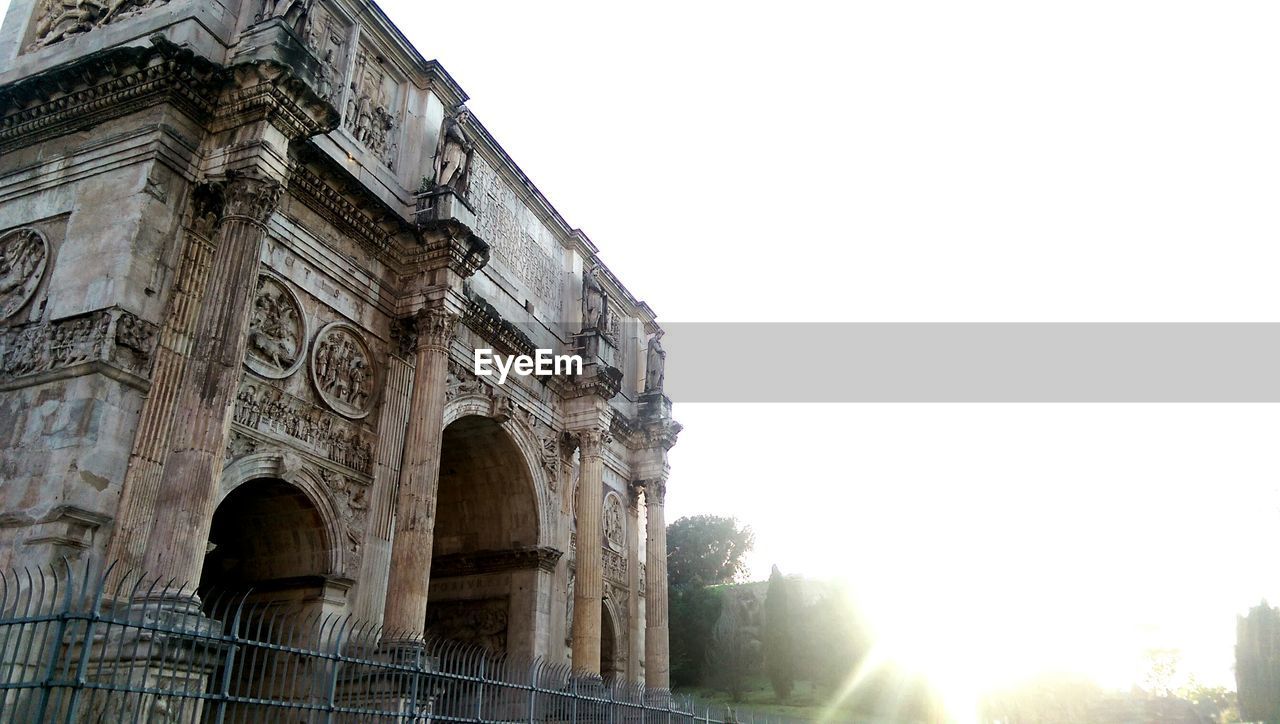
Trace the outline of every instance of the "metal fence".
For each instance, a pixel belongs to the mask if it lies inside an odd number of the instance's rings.
[[[347,617],[325,613],[317,603],[257,601],[249,594],[206,595],[201,606],[181,586],[137,577],[77,572],[64,563],[44,569],[0,572],[0,722],[292,722],[600,722],[605,724],[750,721],[762,723],[783,721],[701,705],[689,698],[618,681],[609,682],[572,672],[568,666],[495,655],[480,647],[444,640],[396,644],[402,637]]]

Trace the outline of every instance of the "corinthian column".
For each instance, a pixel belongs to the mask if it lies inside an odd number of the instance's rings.
[[[246,175],[230,176],[223,186],[224,214],[216,235],[203,303],[197,311],[190,358],[186,362],[173,407],[174,424],[155,498],[152,523],[142,567],[147,575],[192,584],[199,581],[221,471],[230,404],[241,372],[251,300],[258,273],[261,242],[266,232],[265,222],[276,206],[281,190],[277,181]],[[125,511],[126,522],[133,514]]]
[[[602,543],[603,449],[608,438],[607,427],[590,429],[576,432],[580,454],[580,478],[577,496],[577,540],[575,566],[574,611],[572,626],[572,665],[577,670],[598,675],[600,671],[601,621],[603,585]]]
[[[647,687],[655,689],[667,689],[669,685],[669,647],[666,532],[664,507],[665,497],[665,479],[661,478],[646,482],[645,491],[647,518],[646,545],[646,619],[645,642],[645,670]]]
[[[428,308],[419,312],[416,321],[417,337],[409,419],[399,480],[399,490],[383,626],[392,638],[402,640],[421,640],[424,631],[432,557],[434,528],[450,341],[457,317],[444,309]]]
[[[116,563],[115,572],[119,577],[134,572],[140,565],[145,552],[155,511],[155,501],[176,412],[180,387],[193,344],[196,322],[209,278],[214,248],[213,238],[223,210],[223,188],[220,182],[197,185],[192,194],[190,222],[183,235],[182,251],[158,341],[148,394],[143,404],[117,510],[115,527],[108,549],[107,560]]]

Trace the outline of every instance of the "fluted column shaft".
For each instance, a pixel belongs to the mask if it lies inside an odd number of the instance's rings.
[[[574,614],[572,625],[572,662],[574,669],[596,675],[600,674],[602,600],[603,594],[602,527],[603,469],[603,450],[608,434],[602,430],[589,430],[578,433],[580,456],[580,480],[577,495],[577,539],[575,565]]]
[[[417,322],[416,362],[395,517],[395,526],[383,624],[390,637],[399,640],[421,639],[424,632],[430,580],[448,362],[448,349],[457,317],[442,309],[427,309],[420,312]]]
[[[139,567],[145,554],[155,512],[155,504],[165,457],[168,452],[183,376],[192,348],[197,317],[208,281],[215,247],[210,238],[214,233],[210,220],[221,211],[221,190],[204,183],[193,192],[192,225],[183,234],[183,247],[156,349],[149,390],[141,411],[117,510],[115,527],[108,548],[107,560],[116,563],[115,574],[119,576],[127,575]]]
[[[222,467],[229,408],[241,373],[250,308],[258,272],[261,244],[266,232],[265,222],[279,199],[280,185],[272,180],[239,175],[226,181],[224,189],[224,214],[216,238],[203,302],[198,308],[191,356],[185,365],[174,408],[174,424],[155,499],[151,529],[142,566],[147,575],[193,585],[199,581]]]
[[[646,545],[646,605],[645,660],[646,685],[651,689],[669,689],[669,646],[666,531],[664,505],[665,501],[665,480],[656,480],[648,483],[645,489],[647,520]]]

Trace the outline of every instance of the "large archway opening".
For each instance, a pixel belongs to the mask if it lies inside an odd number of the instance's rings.
[[[427,630],[437,636],[475,643],[495,653],[537,654],[539,576],[547,573],[538,567],[538,556],[529,554],[538,546],[538,508],[534,483],[523,455],[508,433],[493,419],[466,415],[447,426],[443,434],[434,534]]]
[[[210,545],[201,574],[200,589],[208,601],[221,595],[249,593],[254,601],[299,600],[299,594],[322,587],[328,567],[328,542],[323,519],[311,500],[297,487],[275,478],[261,478],[246,482],[228,494],[215,511],[210,528]]]
[[[316,681],[311,663],[301,664],[275,645],[316,646],[321,632],[316,624],[328,612],[325,607],[341,605],[329,589],[331,538],[319,509],[299,487],[275,478],[258,478],[242,484],[226,496],[214,513],[199,591],[206,615],[236,629],[236,634],[251,643],[241,643],[240,656],[225,659],[211,680],[226,681],[232,695],[244,700],[294,698],[303,700],[312,694],[308,687]],[[247,720],[261,714],[244,702],[227,705],[228,720]],[[296,675],[286,679],[271,676],[274,671],[284,671],[290,665]]]

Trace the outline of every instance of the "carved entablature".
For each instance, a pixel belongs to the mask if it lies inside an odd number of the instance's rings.
[[[10,327],[0,330],[0,381],[7,381],[26,376],[68,369],[84,364],[100,363],[119,369],[138,377],[145,377],[148,373],[158,331],[157,326],[119,308],[111,308],[79,316]]]
[[[325,326],[316,336],[310,358],[311,379],[322,401],[333,410],[348,418],[359,419],[368,416],[373,406],[377,372],[371,352],[360,331],[349,324],[338,322]]]
[[[402,84],[385,65],[386,61],[372,49],[362,46],[356,52],[354,68],[343,119],[344,128],[386,166],[394,170],[399,151],[399,138],[402,128]]]
[[[167,4],[169,0],[39,0],[33,13],[34,25],[26,51],[30,51],[60,42],[91,31],[102,26],[134,17],[154,8]]]
[[[283,379],[293,374],[304,361],[307,336],[306,320],[298,297],[284,280],[271,274],[260,274],[253,304],[246,346],[245,365],[259,375],[273,379]]]
[[[49,265],[51,249],[48,241],[41,232],[33,228],[26,227],[12,230],[0,236],[0,322],[13,317],[32,298],[43,279]]]
[[[557,563],[564,553],[556,548],[544,547],[526,547],[503,550],[489,550],[441,555],[434,557],[432,564],[432,576],[442,578],[465,576],[519,570],[530,570],[534,569],[549,573],[554,572]]]
[[[251,374],[246,374],[240,384],[233,410],[233,421],[248,429],[286,440],[300,449],[367,476],[372,474],[373,462],[373,440],[360,425],[325,411],[310,403],[296,397]]]
[[[218,68],[205,59],[160,37],[150,38],[151,46],[125,46],[94,54],[78,63],[63,65],[5,86],[0,92],[0,154],[78,129],[126,115],[158,102],[169,102],[198,120],[212,116],[221,80]]]

